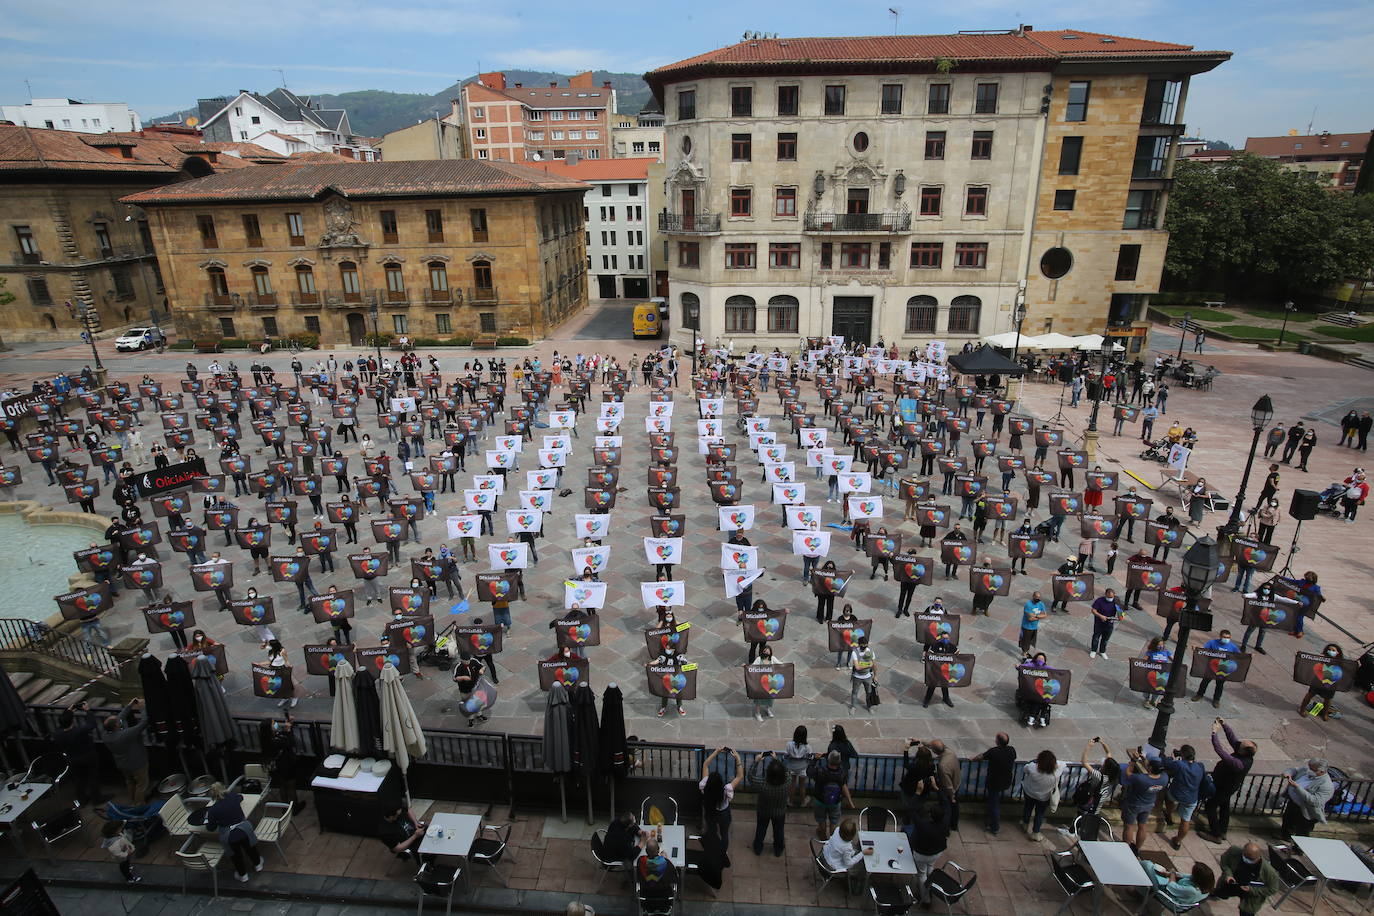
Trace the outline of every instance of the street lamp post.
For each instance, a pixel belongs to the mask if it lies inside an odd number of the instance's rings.
[[[96,371],[103,371],[104,367],[100,358],[95,341],[95,327],[98,315],[93,306],[80,302],[76,307],[79,311],[79,315],[83,328],[83,336],[89,344],[93,357]]]
[[[376,352],[376,357],[378,365],[378,371],[380,371],[381,363],[382,359],[380,347],[379,324],[379,308],[375,298],[370,302],[370,316],[372,321],[374,345]]]
[[[1012,358],[1013,362],[1017,361],[1022,333],[1022,326],[1027,313],[1024,296],[1024,291],[1018,291],[1014,314],[1016,329],[1016,339],[1013,351]]]
[[[1180,330],[1180,339],[1177,357],[1177,362],[1182,363],[1182,356],[1185,340],[1191,321],[1191,312],[1185,312],[1183,319],[1182,326]]]
[[[1219,559],[1217,542],[1208,535],[1197,539],[1181,560],[1183,584],[1186,595],[1185,607],[1180,613],[1178,634],[1165,687],[1165,692],[1158,705],[1156,721],[1148,743],[1162,753],[1167,746],[1169,723],[1175,708],[1175,690],[1182,681],[1189,636],[1193,630],[1210,631],[1212,627],[1212,614],[1197,609],[1198,598],[1211,587],[1217,578]]]
[[[1087,431],[1095,434],[1097,430],[1097,419],[1103,392],[1108,359],[1114,346],[1110,338],[1104,337],[1100,353],[1101,357],[1099,379],[1095,391],[1092,410]]]
[[[1274,414],[1274,409],[1270,398],[1266,393],[1253,405],[1251,415],[1253,431],[1252,441],[1238,492],[1228,520],[1222,531],[1228,536],[1232,537],[1240,530],[1240,516],[1245,498],[1248,482],[1256,452],[1259,439],[1267,427]]]
[[[1281,347],[1284,341],[1284,337],[1286,332],[1286,325],[1290,315],[1296,310],[1295,304],[1290,300],[1285,303],[1284,308],[1284,315],[1280,335],[1276,344]]]

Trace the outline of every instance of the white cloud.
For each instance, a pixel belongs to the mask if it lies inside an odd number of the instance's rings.
[[[1366,30],[1325,35],[1319,38],[1281,44],[1276,46],[1258,48],[1248,54],[1276,69],[1310,72],[1314,71],[1356,74],[1374,74],[1374,31]]]

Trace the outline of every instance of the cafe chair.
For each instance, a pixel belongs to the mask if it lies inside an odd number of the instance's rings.
[[[244,794],[252,794],[264,796],[268,796],[271,786],[270,772],[265,764],[257,763],[246,763],[243,773],[235,782],[238,791]],[[253,781],[257,783],[256,791],[252,786]]]
[[[1136,916],[1143,916],[1149,909],[1151,901],[1158,903],[1162,908],[1164,912],[1180,916],[1197,909],[1210,898],[1206,897],[1188,905],[1178,904],[1162,893],[1158,886],[1153,886],[1146,891],[1143,905]]]
[[[626,872],[630,866],[628,862],[608,858],[604,845],[604,829],[598,829],[592,835],[590,841],[592,855],[597,863],[601,873],[593,893],[597,893],[606,875],[612,872]]]
[[[50,856],[61,841],[79,831],[83,826],[79,804],[69,808],[65,808],[41,821],[36,820],[31,822],[32,829],[39,836]]]
[[[446,916],[451,916],[452,897],[462,869],[437,865],[433,862],[425,862],[414,877],[419,893],[417,908],[417,916],[423,912],[424,901],[427,896],[446,900]]]
[[[636,881],[636,895],[639,916],[670,916],[674,911],[678,890],[677,883],[670,883],[665,886],[657,887],[647,887],[640,882]]]
[[[208,873],[212,880],[213,897],[218,898],[217,869],[227,850],[219,843],[199,836],[190,836],[174,854],[183,866],[183,894],[186,893],[188,875],[192,872],[201,872]]]
[[[678,805],[673,797],[665,795],[651,795],[642,801],[639,823],[645,826],[674,825],[678,824]]]
[[[819,905],[819,899],[826,886],[834,880],[839,879],[844,893],[847,906],[849,895],[849,870],[833,868],[825,859],[823,852],[824,843],[813,836],[810,840],[810,848],[814,863],[814,870],[813,877],[818,886],[815,901]]]
[[[1114,841],[1114,836],[1109,822],[1099,814],[1082,814],[1075,818],[1072,827],[1072,832],[1080,841]]]
[[[1080,894],[1095,889],[1095,881],[1084,865],[1078,862],[1073,849],[1047,853],[1047,858],[1052,870],[1053,877],[1067,896],[1066,900],[1054,916],[1058,916],[1071,906],[1075,898]]]
[[[512,825],[483,825],[480,829],[477,837],[473,842],[468,856],[469,862],[486,865],[500,879],[503,886],[509,886],[507,879],[496,866],[508,852]],[[514,853],[509,853],[510,859],[515,860]]]
[[[32,761],[28,770],[21,778],[21,782],[30,783],[48,783],[52,785],[53,791],[57,790],[69,772],[70,768],[67,754],[60,752],[52,752],[38,757]]]
[[[859,816],[859,829],[864,831],[885,832],[896,832],[899,828],[899,822],[896,814],[889,809],[882,807],[869,806],[862,809]]]
[[[1286,844],[1269,844],[1268,849],[1269,859],[1285,888],[1284,892],[1273,905],[1276,910],[1295,892],[1305,886],[1317,886],[1318,878],[1308,866],[1294,854],[1293,846]]]
[[[965,869],[951,859],[942,866],[931,873],[927,881],[927,889],[930,894],[942,900],[946,906],[947,916],[952,916],[952,907],[962,899],[976,885],[977,873],[971,869]],[[946,867],[954,869],[955,875],[945,871]]]
[[[905,885],[883,884],[870,885],[869,890],[874,903],[877,916],[903,916],[910,911],[915,904],[915,897],[910,887]]]
[[[298,826],[293,823],[294,805],[290,803],[268,803],[263,806],[263,815],[253,830],[260,842],[273,844],[285,864],[289,864],[281,845],[286,836],[288,829],[294,829],[298,837],[305,838]]]
[[[184,798],[178,794],[168,798],[158,812],[167,831],[174,837],[184,837],[190,835],[191,831],[189,820],[193,808],[188,807]],[[196,801],[195,810],[200,810],[208,800],[203,799]]]

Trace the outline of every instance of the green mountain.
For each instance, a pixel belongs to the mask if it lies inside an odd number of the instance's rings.
[[[361,135],[375,137],[436,115],[443,116],[451,110],[450,99],[458,98],[462,85],[475,79],[471,77],[431,95],[373,90],[362,90],[317,96],[323,108],[346,108],[353,131]],[[617,93],[618,112],[635,115],[650,100],[650,91],[640,74],[593,71],[596,85],[609,81]],[[569,75],[542,71],[505,70],[507,85],[519,82],[527,86],[546,85],[551,82],[566,84]],[[196,113],[193,108],[149,119],[153,122],[182,122]]]

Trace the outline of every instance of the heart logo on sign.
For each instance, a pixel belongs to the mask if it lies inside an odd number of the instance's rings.
[[[681,523],[677,520],[671,520],[665,525],[665,529],[670,534],[674,534],[681,528]]]
[[[1324,662],[1320,662],[1313,666],[1313,670],[1318,679],[1323,685],[1330,685],[1336,683],[1341,679],[1344,670],[1338,665]]]
[[[494,643],[494,637],[492,633],[486,632],[470,634],[470,642],[476,650],[484,651],[491,648]]]
[[[424,601],[423,597],[418,594],[413,594],[405,597],[404,603],[407,609],[412,610],[417,610],[422,608]]]
[[[223,572],[216,570],[203,573],[202,579],[207,585],[214,586],[218,586],[222,584],[225,577]]]
[[[971,560],[973,551],[972,546],[956,545],[955,554],[961,563]]]
[[[570,687],[575,686],[577,678],[577,670],[560,667],[554,671],[554,679],[559,683],[566,687]]]
[[[1238,664],[1235,660],[1229,659],[1214,659],[1209,659],[1209,667],[1215,676],[1225,677],[1235,672],[1238,668]]]
[[[332,653],[324,657],[324,663],[327,671],[334,672],[337,668],[338,664],[345,660],[342,653]]]
[[[1175,545],[1181,540],[1182,532],[1180,529],[1172,528],[1161,529],[1161,540],[1166,544],[1171,545]]]
[[[1245,564],[1253,566],[1259,566],[1268,558],[1268,551],[1258,547],[1246,546],[1241,549],[1242,560]]]
[[[1077,510],[1079,505],[1078,497],[1062,497],[1061,502],[1063,507],[1066,512],[1072,512]]]
[[[283,576],[295,576],[300,570],[300,564],[295,561],[289,561],[282,564],[281,568]]]
[[[1169,675],[1167,671],[1147,671],[1147,681],[1153,689],[1162,691],[1167,687]]]
[[[82,612],[97,609],[103,600],[101,594],[97,592],[77,596],[73,601],[73,605]]]
[[[1000,589],[1005,581],[1002,574],[982,574],[982,585],[986,590],[993,591]]]
[[[423,641],[426,638],[427,628],[423,625],[416,624],[402,629],[403,637],[408,644],[412,644]]]
[[[847,628],[841,632],[841,636],[843,643],[847,646],[856,646],[860,640],[866,636],[866,632],[861,628],[855,628],[851,629]]]
[[[590,625],[584,624],[569,627],[567,631],[568,638],[572,641],[579,644],[585,643],[591,637],[591,629]]]
[[[803,544],[806,549],[812,551],[816,551],[820,549],[822,539],[814,537],[805,537],[803,540]]]
[[[1161,586],[1164,580],[1164,573],[1157,571],[1149,571],[1144,577],[1146,584],[1150,586],[1157,587]]]
[[[737,511],[729,513],[728,518],[735,527],[743,527],[747,519],[745,514]]]
[[[941,672],[946,681],[951,682],[958,682],[964,678],[966,671],[966,667],[963,663],[941,663]]]
[[[610,498],[610,494],[603,491],[599,491],[594,494],[594,501],[599,505],[603,505],[608,504]]]
[[[768,693],[774,696],[781,692],[786,682],[785,676],[781,674],[775,673],[760,676],[760,686]]]
[[[685,675],[681,674],[666,674],[662,676],[662,682],[665,688],[670,694],[675,695],[684,690],[687,684],[687,679]]]
[[[153,532],[147,528],[141,528],[134,531],[131,536],[131,540],[136,544],[141,545],[145,545],[151,542],[153,537]]]
[[[1081,580],[1074,580],[1066,584],[1066,589],[1071,597],[1081,597],[1085,595],[1087,591],[1087,583]]]
[[[387,537],[397,537],[401,532],[401,526],[397,523],[389,522],[384,525],[384,532]]]
[[[252,545],[260,544],[265,536],[264,532],[255,529],[247,532],[245,539]]]
[[[1259,612],[1260,619],[1266,624],[1270,626],[1276,626],[1284,622],[1287,616],[1287,612],[1283,609],[1275,607],[1262,607]]]
[[[672,556],[674,552],[671,545],[664,544],[656,545],[656,552],[659,558],[666,561],[668,559]]]
[[[282,683],[282,679],[278,676],[261,676],[259,679],[260,686],[264,694],[270,696],[274,695],[281,689]]]
[[[155,577],[152,570],[141,569],[132,571],[133,575],[131,577],[134,581],[135,585],[139,587],[146,587],[153,581]]]
[[[1034,681],[1034,688],[1039,696],[1045,701],[1049,701],[1058,696],[1062,685],[1056,678],[1036,678]]]
[[[1111,533],[1114,528],[1114,523],[1108,519],[1096,519],[1093,523],[1093,529],[1096,534],[1101,535],[1107,535]]]
[[[503,563],[508,564],[515,562],[519,555],[519,551],[512,549],[503,549],[499,551],[499,557]]]
[[[166,612],[159,614],[159,621],[165,627],[174,627],[182,625],[185,619],[185,614],[181,611],[175,611],[171,612]]]
[[[374,558],[367,558],[360,564],[365,573],[374,573],[379,570],[381,563],[380,559]]]
[[[655,589],[655,594],[658,599],[663,602],[666,602],[670,600],[675,596],[676,590],[672,587],[659,587]]]
[[[738,567],[742,569],[746,567],[748,560],[748,555],[737,551],[731,554],[731,559]]]
[[[859,503],[860,512],[866,515],[870,515],[876,512],[877,506],[876,502],[867,500],[864,500]]]
[[[333,598],[324,602],[324,607],[327,613],[331,616],[335,616],[344,613],[346,604],[345,600],[338,598]]]
[[[507,580],[502,579],[489,582],[488,587],[489,593],[496,598],[503,598],[510,592],[510,586]]]
[[[755,623],[757,630],[766,637],[771,638],[777,634],[780,624],[777,618],[769,618],[758,620]]]
[[[593,594],[592,590],[580,587],[574,589],[573,596],[574,601],[579,604],[591,598]]]
[[[927,626],[928,631],[931,637],[936,640],[951,636],[952,632],[952,627],[949,623],[931,621]]]
[[[246,607],[244,610],[245,617],[255,622],[260,622],[266,617],[266,609],[264,605],[260,604],[255,604]]]

